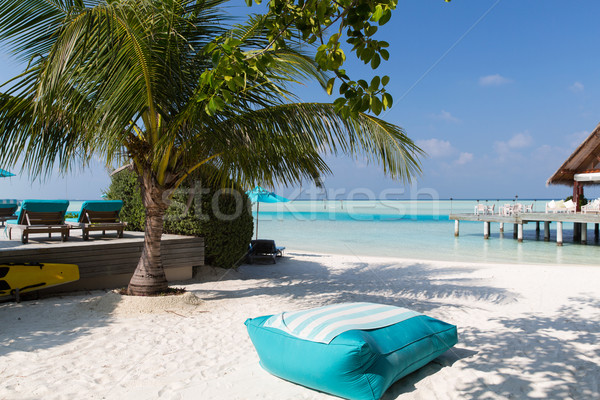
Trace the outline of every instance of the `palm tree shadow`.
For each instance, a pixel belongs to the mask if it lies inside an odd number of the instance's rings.
[[[443,368],[452,366],[456,361],[466,359],[472,357],[478,353],[478,352],[469,349],[458,347],[454,347],[449,350],[423,367],[404,377],[394,383],[384,394],[380,400],[392,400],[398,398],[400,395],[412,392],[416,390],[416,384],[423,379],[438,372]]]
[[[480,378],[464,385],[463,392],[466,398],[483,398],[491,393],[508,398],[531,398],[532,393],[545,398],[600,399],[600,327],[597,310],[600,309],[600,301],[596,296],[569,298],[569,303],[564,305],[552,317],[532,313],[520,318],[505,317],[492,319],[500,328],[493,331],[470,327],[463,330],[464,344],[472,348],[480,349],[479,354],[465,365],[469,368],[483,373],[492,374],[496,378],[491,381]],[[589,310],[595,311],[595,317],[590,317]]]
[[[458,296],[496,303],[508,303],[516,301],[516,296],[507,290],[480,285],[477,281],[465,278],[445,277],[459,273],[463,275],[473,270],[466,268],[445,268],[442,276],[439,270],[425,263],[416,263],[400,266],[393,263],[372,265],[358,261],[349,263],[343,268],[333,271],[326,265],[318,261],[295,260],[289,257],[283,257],[274,265],[242,265],[237,272],[227,274],[233,279],[259,280],[255,286],[234,290],[220,290],[218,286],[202,290],[202,297],[207,299],[250,298],[256,296],[267,296],[280,297],[303,301],[309,298],[311,306],[324,305],[343,302],[370,302],[381,303],[414,309],[420,312],[426,312],[442,307],[454,306],[443,299],[452,296]]]
[[[468,322],[459,327],[459,347],[452,349],[424,367],[398,381],[385,393],[384,398],[389,400],[415,390],[417,383],[447,367],[460,368],[457,373],[452,372],[454,388],[462,398],[471,399],[499,397],[517,399],[530,397],[600,399],[600,324],[598,324],[600,304],[597,293],[584,297],[572,298],[558,310],[548,315],[534,313],[500,316],[491,313],[484,328]],[[292,299],[299,308],[353,301],[376,302],[410,308],[443,319],[447,311],[461,312],[464,307],[472,309],[486,304],[511,305],[519,302],[519,296],[507,289],[486,286],[484,281],[469,277],[469,272],[476,271],[467,267],[454,268],[450,266],[439,269],[425,263],[385,264],[370,265],[359,261],[347,262],[344,268],[331,268],[323,261],[316,259],[295,260],[290,258],[281,260],[276,266],[242,266],[239,270],[241,280],[248,280],[249,285],[232,290],[222,290],[217,286],[201,294],[208,299],[272,297],[275,305],[279,299]]]
[[[108,325],[112,319],[110,314],[117,306],[120,296],[59,296],[45,299],[41,301],[23,301],[19,303],[0,303],[0,344],[0,358],[14,352],[32,352],[66,344],[85,336],[93,329]]]

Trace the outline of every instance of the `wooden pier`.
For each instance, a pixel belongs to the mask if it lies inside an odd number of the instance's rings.
[[[513,235],[519,242],[523,242],[523,224],[536,223],[536,232],[540,233],[540,225],[543,221],[544,236],[544,240],[549,241],[550,237],[550,223],[556,223],[556,242],[558,246],[562,246],[563,242],[563,223],[573,223],[574,238],[578,238],[583,245],[587,243],[588,224],[594,224],[594,230],[595,238],[598,239],[599,231],[600,217],[599,213],[534,213],[522,213],[511,215],[485,214],[451,214],[448,219],[455,221],[455,228],[454,235],[459,237],[459,221],[476,221],[483,222],[483,231],[484,239],[488,239],[490,235],[491,223],[499,223],[499,232],[504,232],[504,227],[506,224],[513,225]]]
[[[44,292],[68,292],[77,290],[110,289],[126,286],[138,264],[144,243],[144,232],[124,232],[124,238],[117,238],[109,233],[104,237],[97,235],[91,235],[89,240],[84,242],[74,229],[68,241],[62,243],[59,235],[54,235],[50,238],[46,235],[31,235],[29,244],[22,244],[20,240],[0,239],[0,263],[30,263],[39,262],[75,264],[79,265],[80,281],[45,289]],[[192,278],[193,267],[204,265],[204,238],[164,234],[161,243],[161,253],[167,281],[183,280]]]

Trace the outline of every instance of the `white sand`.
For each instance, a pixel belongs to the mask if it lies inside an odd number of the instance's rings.
[[[369,301],[408,307],[457,325],[459,330],[459,342],[455,348],[420,370],[399,381],[384,394],[384,399],[500,399],[505,398],[600,399],[600,267],[469,264],[310,254],[290,253],[276,265],[244,266],[235,271],[207,270],[194,281],[181,284],[198,297],[135,299],[123,297],[111,292],[49,298],[43,300],[0,304],[0,399],[331,399],[335,398],[279,379],[262,370],[243,323],[246,318],[338,302]]]

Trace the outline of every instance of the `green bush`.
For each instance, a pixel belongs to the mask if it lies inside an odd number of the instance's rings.
[[[107,199],[112,200],[122,200],[124,204],[120,214],[120,219],[127,222],[127,230],[134,231],[144,231],[145,221],[145,213],[140,192],[140,187],[137,175],[133,172],[128,170],[124,170],[111,177],[111,184],[105,194]]]
[[[191,188],[185,181],[182,187],[174,192],[171,198],[171,203],[165,214],[164,232],[167,233],[196,236],[203,236],[205,240],[205,260],[206,264],[218,267],[229,268],[237,266],[243,260],[253,233],[253,219],[250,206],[250,201],[244,192],[217,188],[202,188],[197,183]],[[113,176],[110,188],[106,193],[107,199],[120,199],[125,203],[120,217],[128,223],[128,229],[140,231],[144,230],[145,215],[141,197],[137,175],[130,171],[123,171]]]
[[[579,205],[580,207],[587,204],[588,203],[588,199],[584,197],[586,196],[581,196],[579,199]],[[571,195],[564,199],[564,201],[572,200],[573,198],[573,196]]]

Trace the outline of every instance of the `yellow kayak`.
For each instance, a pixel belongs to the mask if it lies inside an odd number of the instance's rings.
[[[43,263],[0,263],[0,296],[14,295],[18,298],[19,294],[75,281],[79,280],[79,270],[77,265],[71,264]]]

